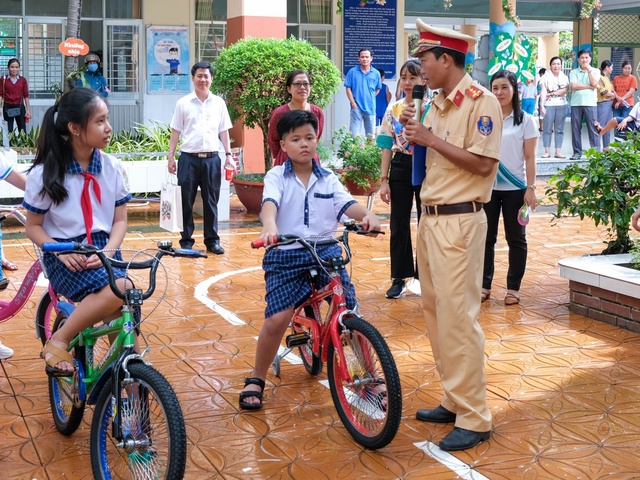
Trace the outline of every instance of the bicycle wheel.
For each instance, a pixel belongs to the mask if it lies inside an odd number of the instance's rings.
[[[313,354],[312,342],[320,340],[313,338],[313,331],[299,324],[294,323],[293,321],[292,326],[293,333],[308,333],[311,337],[309,343],[299,346],[299,352],[306,370],[310,375],[317,376],[322,370],[323,365],[320,357]],[[306,317],[315,318],[315,314],[312,306],[308,305],[304,309]]]
[[[91,427],[90,443],[93,474],[96,479],[119,478],[145,479],[150,478],[183,479],[186,461],[186,435],[184,419],[178,400],[168,381],[151,366],[138,362],[131,362],[128,367],[132,382],[120,385],[119,392],[112,392],[112,381],[107,382],[97,401]],[[122,405],[121,420],[123,439],[119,441],[113,437],[112,423],[114,395],[120,395]]]
[[[75,432],[78,428],[82,420],[85,407],[85,402],[79,400],[77,393],[78,378],[77,373],[70,377],[49,377],[48,383],[50,404],[55,425],[58,431],[65,435],[69,435]],[[52,333],[60,328],[67,318],[65,314],[61,312],[55,322]],[[76,349],[76,358],[82,358],[79,351]]]
[[[343,322],[347,330],[340,334],[341,344],[337,348],[342,348],[346,362],[346,367],[353,381],[341,378],[338,351],[331,341],[328,352],[328,379],[333,400],[338,413],[346,428],[356,441],[368,449],[376,449],[386,446],[395,436],[400,425],[402,410],[402,401],[400,381],[395,362],[389,349],[380,333],[370,324],[360,317],[345,318]]]
[[[49,290],[47,289],[40,298],[37,308],[36,315],[36,326],[38,334],[43,346],[51,336],[57,317],[50,294]]]

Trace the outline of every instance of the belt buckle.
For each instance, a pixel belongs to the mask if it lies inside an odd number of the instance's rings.
[[[200,158],[207,158],[208,155],[206,153],[200,152],[198,154],[197,152],[197,157]]]

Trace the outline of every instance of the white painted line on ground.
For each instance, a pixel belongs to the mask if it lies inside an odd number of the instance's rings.
[[[217,313],[232,325],[246,325],[246,322],[241,319],[234,313],[221,306],[210,298],[208,296],[208,290],[211,285],[223,279],[232,275],[263,269],[259,266],[238,270],[232,271],[210,277],[206,280],[196,285],[194,297],[206,306]]]
[[[459,476],[455,477],[467,480],[489,480],[488,478],[479,473],[468,465],[461,461],[456,457],[441,449],[433,443],[428,441],[414,443],[415,446],[423,451],[428,455],[451,470]]]

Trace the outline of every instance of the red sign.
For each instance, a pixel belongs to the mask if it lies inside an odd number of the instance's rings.
[[[89,46],[81,39],[69,38],[59,44],[59,50],[63,55],[68,56],[77,57],[81,55],[86,55],[89,51]]]

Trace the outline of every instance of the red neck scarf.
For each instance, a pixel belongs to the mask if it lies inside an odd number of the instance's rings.
[[[81,173],[84,177],[84,183],[81,195],[81,205],[86,231],[87,243],[92,244],[91,232],[93,225],[93,213],[90,193],[88,184],[93,183],[93,187],[94,193],[99,203],[101,203],[101,192],[99,184],[95,176],[86,172]]]

